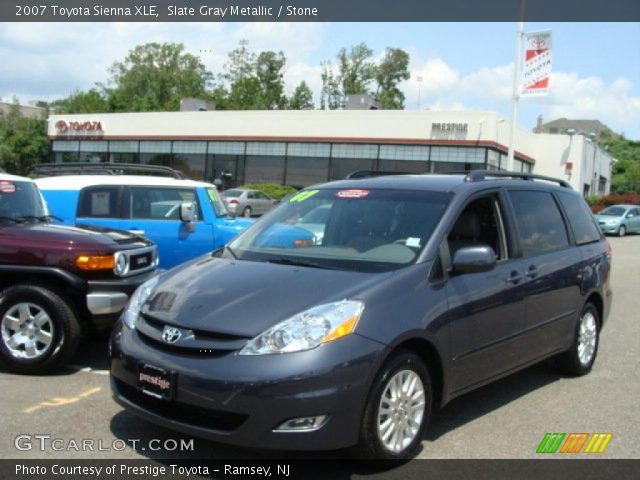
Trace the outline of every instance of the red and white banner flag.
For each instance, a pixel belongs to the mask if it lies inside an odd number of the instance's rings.
[[[551,58],[551,49],[552,43],[551,30],[532,32],[524,34],[525,57],[521,95],[526,96],[544,95],[548,94],[550,76],[552,63]]]

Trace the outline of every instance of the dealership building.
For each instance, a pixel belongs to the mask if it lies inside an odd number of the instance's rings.
[[[356,170],[401,171],[415,173],[465,171],[476,169],[503,170],[507,169],[507,154],[510,123],[492,111],[304,110],[300,111],[205,111],[53,115],[48,119],[48,134],[52,144],[52,162],[121,162],[172,166],[191,178],[212,181],[225,177],[231,185],[266,182],[292,185],[300,187],[341,178]],[[539,134],[516,126],[514,170],[563,178],[584,195],[609,193],[613,159],[586,134]]]

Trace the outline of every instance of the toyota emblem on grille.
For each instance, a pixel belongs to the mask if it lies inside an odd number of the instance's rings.
[[[182,337],[182,333],[179,329],[172,327],[165,327],[162,334],[162,339],[167,343],[171,344],[175,343]]]

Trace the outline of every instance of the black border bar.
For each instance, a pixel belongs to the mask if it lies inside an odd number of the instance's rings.
[[[0,5],[0,21],[5,22],[224,22],[273,22],[277,21],[326,22],[463,22],[518,21],[520,0],[280,0],[40,0],[1,0]],[[614,22],[640,22],[640,0],[525,0],[525,21]],[[170,7],[192,8],[187,15],[170,15]],[[105,11],[104,7],[128,9],[123,11]],[[292,15],[292,10],[302,14]]]

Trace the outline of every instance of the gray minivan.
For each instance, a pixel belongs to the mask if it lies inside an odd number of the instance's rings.
[[[584,200],[564,182],[530,174],[476,171],[463,175],[402,175],[333,182],[305,189],[263,217],[224,248],[151,279],[136,292],[111,338],[111,383],[114,399],[128,410],[158,424],[187,433],[232,444],[282,449],[331,449],[356,446],[360,455],[376,458],[401,458],[413,455],[422,442],[432,410],[465,393],[552,356],[567,375],[588,374],[596,358],[599,334],[612,304],[609,283],[611,251]],[[304,229],[304,217],[318,207],[330,210],[321,216],[322,228]]]

